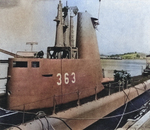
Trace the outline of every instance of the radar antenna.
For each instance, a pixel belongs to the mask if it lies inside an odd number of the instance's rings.
[[[39,43],[35,42],[27,42],[26,45],[31,45],[31,51],[33,51],[33,45],[37,45]]]
[[[72,47],[75,47],[76,46],[74,40],[74,27],[73,18],[76,14],[77,16],[78,10],[77,6],[71,6],[73,7],[69,7],[70,13],[70,43]]]
[[[100,9],[101,4],[101,0],[99,0],[99,4],[98,15],[98,21],[99,21]]]

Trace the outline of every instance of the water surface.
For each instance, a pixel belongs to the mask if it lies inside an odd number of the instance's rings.
[[[146,61],[144,60],[115,60],[101,59],[101,63],[103,70],[104,68],[105,77],[113,77],[113,74],[114,70],[125,70],[133,76],[141,75],[142,73],[143,67],[144,69],[146,65]]]

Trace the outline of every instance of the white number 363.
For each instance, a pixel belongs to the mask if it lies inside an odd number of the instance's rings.
[[[69,81],[69,74],[67,73],[64,74],[64,82],[65,84],[69,84],[69,82],[73,83],[77,82],[76,81],[75,73],[73,72],[72,72],[70,77],[72,77],[72,79],[73,80]],[[62,77],[61,73],[59,73],[57,74],[58,80],[57,85],[61,85],[62,83]]]

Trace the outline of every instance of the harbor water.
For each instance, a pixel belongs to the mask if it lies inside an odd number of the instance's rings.
[[[144,60],[113,60],[105,59],[101,59],[101,63],[103,70],[104,68],[104,73],[105,77],[113,77],[113,74],[114,70],[124,70],[131,74],[131,76],[136,76],[141,75],[143,70],[146,66],[146,61]]]
[[[113,77],[113,74],[114,70],[125,70],[133,76],[141,75],[142,71],[142,68],[145,68],[146,64],[146,61],[144,60],[115,60],[101,59],[101,63],[102,67],[104,70],[105,77]],[[8,77],[7,76],[7,72],[8,64],[6,63],[0,63],[0,78]],[[4,80],[0,80],[0,93],[4,93],[5,92],[6,84],[6,79],[2,79]]]
[[[3,79],[1,78],[6,78],[7,76],[8,63],[0,63],[0,94],[3,93],[5,93],[6,87],[6,83],[7,79]]]

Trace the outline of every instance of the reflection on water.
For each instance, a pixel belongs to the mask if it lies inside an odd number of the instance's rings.
[[[142,71],[142,68],[145,68],[146,64],[146,61],[144,60],[115,60],[101,59],[101,63],[102,67],[104,70],[105,77],[113,77],[113,74],[114,70],[125,70],[133,76],[141,75]]]

